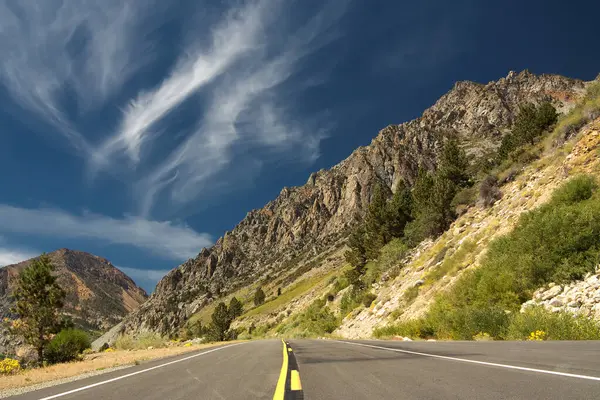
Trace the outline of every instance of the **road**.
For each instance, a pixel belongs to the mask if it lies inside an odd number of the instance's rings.
[[[84,399],[113,400],[119,399],[172,400],[195,399],[414,399],[600,399],[600,342],[417,342],[306,340],[265,340],[216,347],[169,359],[156,361],[102,375],[15,396],[10,399],[59,399],[63,400]]]

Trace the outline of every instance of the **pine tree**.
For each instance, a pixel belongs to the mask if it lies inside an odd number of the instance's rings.
[[[366,250],[364,244],[364,228],[361,222],[350,234],[348,240],[348,246],[351,250],[347,250],[344,254],[346,261],[351,265],[355,267],[361,267],[365,265],[367,261],[366,256]]]
[[[456,185],[461,187],[469,185],[470,177],[467,171],[468,171],[469,163],[465,153],[458,145],[456,140],[451,139],[446,142],[440,155],[440,158],[438,163],[437,176],[451,181]]]
[[[211,317],[212,321],[210,330],[211,336],[213,340],[218,341],[224,341],[227,337],[228,331],[230,327],[232,320],[230,313],[227,307],[224,302],[219,302],[216,307]]]
[[[412,220],[412,197],[410,188],[402,180],[396,189],[396,191],[391,199],[386,206],[386,218],[387,230],[392,238],[400,238],[404,236],[404,231],[406,224]]]
[[[391,240],[390,233],[388,230],[387,217],[387,198],[381,184],[377,183],[374,187],[371,200],[364,221],[364,246],[367,259],[373,259],[377,258],[378,252],[381,247]]]
[[[50,340],[50,335],[61,329],[61,320],[59,312],[63,305],[65,293],[56,281],[56,277],[52,275],[54,267],[47,255],[44,254],[31,262],[29,266],[20,272],[14,294],[15,304],[11,311],[19,316],[20,322],[15,328],[16,332],[24,337],[25,341],[36,349],[39,362],[43,362],[45,349]]]
[[[229,304],[228,311],[229,309],[229,314],[232,320],[242,315],[243,311],[243,306],[241,302],[235,297],[233,297],[230,302]]]
[[[263,290],[259,287],[256,291],[254,297],[254,302],[255,306],[258,306],[264,303],[265,301],[266,296]]]

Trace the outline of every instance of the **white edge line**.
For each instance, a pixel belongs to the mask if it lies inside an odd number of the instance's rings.
[[[53,399],[71,394],[102,385],[123,379],[143,373],[156,369],[187,360],[203,355],[227,348],[239,345],[245,343],[238,343],[229,345],[206,351],[186,357],[155,366],[128,374],[120,376],[114,378],[78,388],[65,392],[42,398],[38,400],[48,400]]]
[[[596,381],[600,381],[600,377],[590,376],[554,371],[531,368],[495,363],[474,360],[424,353],[411,351],[407,350],[391,348],[360,343],[350,342],[338,340],[331,340],[336,342],[379,349],[422,356],[448,360],[482,365],[498,367],[539,373],[553,375]]]

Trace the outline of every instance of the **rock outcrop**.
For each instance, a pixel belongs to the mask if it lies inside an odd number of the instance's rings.
[[[459,82],[419,118],[399,125],[390,125],[379,132],[370,145],[357,149],[346,159],[329,170],[322,170],[312,174],[304,186],[283,189],[278,197],[261,209],[251,211],[232,231],[228,232],[210,249],[203,249],[198,255],[173,270],[160,281],[150,299],[125,320],[125,329],[129,331],[153,331],[163,334],[175,334],[190,316],[197,312],[214,298],[224,295],[269,275],[277,274],[294,266],[294,261],[320,252],[345,238],[355,216],[363,213],[370,200],[372,189],[378,181],[393,192],[399,181],[414,182],[419,168],[434,169],[443,141],[455,137],[472,157],[485,155],[498,146],[502,137],[509,129],[521,105],[526,102],[551,101],[560,111],[569,108],[584,91],[585,82],[554,75],[534,75],[525,71],[520,73],[511,72],[506,78],[486,84]]]
[[[597,274],[588,274],[584,280],[572,282],[568,284],[560,285],[552,283],[545,287],[539,289],[534,293],[533,298],[522,305],[521,311],[532,306],[541,306],[553,312],[567,311],[573,313],[596,319],[600,322],[600,266],[596,270]]]

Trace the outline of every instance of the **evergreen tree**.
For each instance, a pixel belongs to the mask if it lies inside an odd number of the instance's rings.
[[[366,250],[364,244],[364,236],[365,232],[362,222],[350,233],[348,240],[348,246],[351,250],[347,250],[344,254],[346,261],[351,265],[355,267],[361,267],[365,265],[367,260],[366,257]]]
[[[215,341],[224,341],[228,336],[228,331],[230,327],[232,320],[228,309],[224,302],[219,302],[216,307],[211,317],[212,322],[210,330],[210,334],[211,338]]]
[[[396,189],[396,191],[391,199],[386,206],[386,217],[387,231],[392,238],[399,238],[404,236],[404,231],[406,224],[412,220],[412,197],[410,188],[402,180]]]
[[[228,308],[230,316],[232,320],[242,315],[243,311],[243,306],[241,302],[235,297],[234,296],[231,300]]]
[[[264,303],[265,301],[266,296],[263,290],[259,287],[256,291],[254,297],[254,302],[255,306],[258,306]]]
[[[469,163],[465,153],[458,145],[457,141],[452,139],[446,142],[440,155],[437,172],[438,177],[452,181],[455,185],[463,187],[468,185],[470,181],[470,177],[468,173]]]
[[[34,347],[37,351],[39,363],[44,361],[44,351],[50,340],[50,335],[60,330],[62,321],[59,312],[63,305],[65,293],[56,281],[56,277],[52,275],[54,267],[47,255],[44,254],[31,262],[29,266],[20,272],[14,294],[15,304],[11,311],[19,316],[20,320],[15,329],[16,333],[22,335],[27,343]]]
[[[387,199],[381,184],[377,183],[374,188],[369,206],[364,221],[365,231],[364,236],[364,245],[367,259],[376,259],[380,248],[390,240],[390,234],[388,230],[386,209]]]

